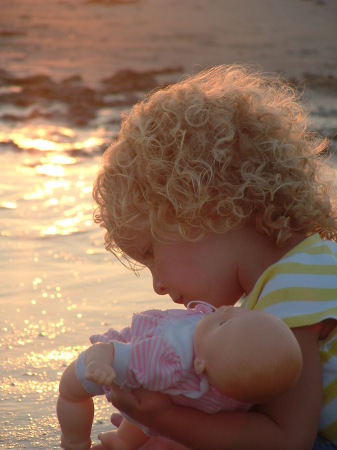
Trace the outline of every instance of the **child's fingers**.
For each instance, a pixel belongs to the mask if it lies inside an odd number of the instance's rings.
[[[112,383],[110,389],[110,400],[113,405],[118,409],[126,413],[133,411],[138,407],[138,401],[133,391],[126,390],[124,389],[120,389],[120,387],[114,383]]]
[[[111,384],[110,401],[119,410],[127,414],[132,418],[142,423],[142,420],[145,416],[152,417],[160,413],[170,407],[172,403],[168,395],[157,392],[149,391],[143,388],[136,389],[132,391],[128,391],[124,389],[120,389],[116,384]]]
[[[112,413],[110,418],[112,425],[113,425],[117,428],[119,427],[123,419],[123,416],[119,413]]]

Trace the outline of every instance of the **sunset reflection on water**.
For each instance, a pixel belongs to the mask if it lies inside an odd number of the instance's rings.
[[[93,225],[92,217],[93,207],[91,200],[92,183],[98,166],[98,160],[75,151],[70,154],[63,149],[69,147],[82,149],[90,144],[89,140],[75,143],[60,143],[57,150],[45,151],[47,144],[51,148],[54,143],[50,140],[28,140],[17,132],[16,138],[21,147],[35,145],[35,151],[27,151],[17,155],[10,153],[0,155],[3,169],[7,171],[9,184],[3,187],[3,191],[0,197],[0,207],[8,212],[6,221],[0,229],[0,236],[14,237],[19,235],[30,236],[46,236],[57,235],[64,236],[85,231]],[[101,144],[103,140],[94,138],[92,142]],[[26,226],[19,222],[24,217]]]

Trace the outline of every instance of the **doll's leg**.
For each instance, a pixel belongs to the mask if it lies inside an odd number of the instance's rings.
[[[61,448],[68,450],[86,450],[90,448],[91,444],[90,436],[94,412],[94,406],[91,396],[84,390],[75,373],[75,363],[71,363],[65,371],[61,379],[59,389],[59,397],[57,403],[57,413],[62,433],[61,442]]]
[[[97,343],[88,348],[85,352],[84,362],[86,366],[85,378],[89,380],[101,385],[106,386],[110,385],[114,380],[116,376],[112,366],[114,358],[114,347],[112,343]]]
[[[117,430],[99,434],[99,438],[104,448],[111,450],[138,450],[143,444],[149,440],[149,437],[143,433],[143,431],[135,425],[129,422],[125,419],[123,419],[122,422]]]

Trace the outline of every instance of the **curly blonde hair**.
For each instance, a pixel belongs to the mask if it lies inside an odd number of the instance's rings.
[[[255,220],[257,229],[265,233],[279,246],[285,244],[294,231],[309,235],[318,231],[322,237],[337,240],[337,214],[329,194],[333,177],[328,178],[322,158],[328,147],[328,142],[308,130],[305,114],[293,89],[279,79],[265,77],[248,67],[236,66],[220,66],[199,73],[180,82],[154,92],[133,107],[130,113],[124,116],[119,137],[106,151],[94,186],[93,195],[98,206],[95,213],[95,222],[107,229],[105,237],[106,248],[118,256],[126,256],[133,239],[142,231],[147,230],[160,240],[198,240],[209,232],[221,233],[238,228],[248,221]]]

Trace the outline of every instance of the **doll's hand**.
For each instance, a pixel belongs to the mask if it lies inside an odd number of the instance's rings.
[[[100,361],[92,361],[87,365],[85,375],[86,379],[94,382],[103,386],[110,386],[116,378],[116,375],[113,369],[109,365],[105,364]]]
[[[158,392],[149,391],[143,388],[136,389],[132,391],[128,391],[121,389],[116,384],[112,384],[111,389],[110,400],[115,407],[126,414],[131,418],[140,423],[152,429],[153,428],[152,424],[155,423],[155,419],[169,413],[168,412],[173,405],[169,396]]]

